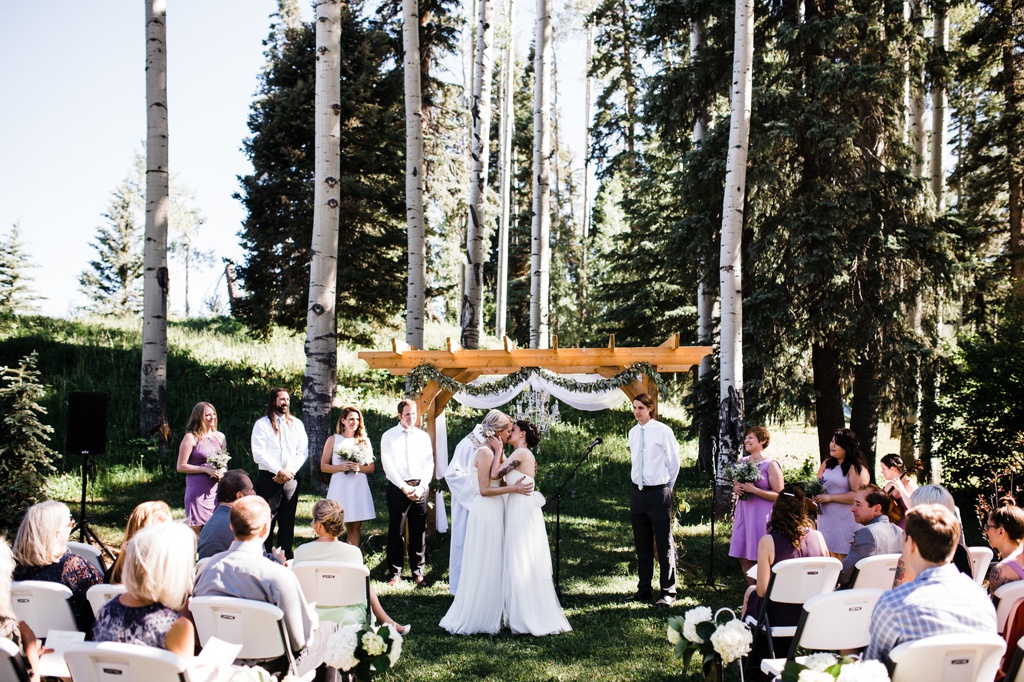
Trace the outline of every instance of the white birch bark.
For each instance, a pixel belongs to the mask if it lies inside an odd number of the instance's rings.
[[[717,300],[714,294],[714,289],[701,279],[698,284],[697,307],[698,343],[711,345],[713,337],[713,324],[714,310]],[[700,51],[704,47],[705,37],[705,29],[703,20],[690,23],[690,50],[691,60],[695,59]],[[695,118],[692,138],[695,148],[700,146],[706,134],[708,123],[708,112],[704,110],[699,112]],[[712,371],[712,358],[709,356],[702,359],[698,371],[698,377],[702,378]]]
[[[478,349],[483,332],[482,313],[484,296],[483,283],[483,269],[485,256],[486,218],[486,183],[488,170],[492,57],[491,48],[493,30],[490,19],[490,8],[492,0],[478,0],[477,30],[472,107],[471,171],[469,199],[469,215],[467,227],[467,262],[466,281],[462,317],[462,346],[467,349]]]
[[[552,10],[551,0],[537,0],[537,9],[535,63],[534,138],[533,169],[534,173],[531,240],[531,277],[530,342],[531,348],[548,349],[549,341],[550,209],[550,165],[551,145],[549,119],[550,113],[551,16]]]
[[[331,429],[330,416],[337,380],[337,336],[336,297],[340,210],[340,33],[341,5],[339,0],[316,0],[315,140],[314,222],[312,232],[309,298],[307,311],[306,364],[303,386],[303,420],[309,439],[309,469],[315,474],[319,472],[320,453]]]
[[[146,0],[146,38],[147,151],[146,166],[146,216],[144,262],[144,292],[140,400],[140,435],[146,437],[159,433],[163,438],[162,447],[166,447],[166,423],[167,316],[169,288],[169,272],[167,266],[167,249],[169,214],[168,130],[166,77],[166,0]]]
[[[411,347],[423,349],[424,343],[425,282],[426,278],[425,239],[423,216],[423,184],[425,169],[422,130],[422,109],[419,30],[420,24],[418,0],[403,0],[403,33],[406,124],[406,192],[408,247],[407,309],[406,316],[406,341]]]
[[[581,222],[580,242],[585,242],[590,233],[591,227],[591,211],[590,207],[591,177],[592,169],[589,151],[591,141],[593,84],[594,80],[591,74],[591,66],[593,57],[594,35],[594,26],[592,21],[586,21],[586,52],[585,71],[586,75],[584,112],[585,134],[584,157],[583,192],[583,218]]]
[[[743,408],[742,279],[741,241],[744,218],[745,186],[751,109],[754,9],[753,0],[736,0],[730,135],[726,171],[720,258],[721,329],[720,334],[720,415],[715,504],[715,513],[723,516],[732,505],[731,483],[723,477],[724,466],[737,459],[742,442]]]
[[[940,78],[933,84],[932,99],[932,125],[930,159],[931,187],[938,212],[944,211],[945,170],[944,156],[946,137],[948,96],[945,82]],[[945,4],[940,2],[935,5],[933,21],[933,42],[935,53],[942,55],[946,51],[949,32],[949,19]]]
[[[515,0],[509,0],[507,29],[508,33],[502,74],[500,124],[500,169],[499,186],[501,207],[500,211],[496,303],[496,335],[499,339],[506,335],[507,327],[508,262],[512,158],[511,160],[512,139],[514,130],[515,26]]]
[[[912,60],[909,64],[909,72],[913,77],[909,87],[910,97],[908,109],[908,128],[909,142],[914,151],[913,174],[918,177],[923,177],[925,173],[925,121],[924,63],[919,59],[915,64]],[[924,9],[923,0],[910,0],[910,17],[917,27],[919,43],[924,41],[923,16]]]

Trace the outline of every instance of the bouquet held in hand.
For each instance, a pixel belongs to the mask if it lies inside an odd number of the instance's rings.
[[[231,458],[229,454],[226,450],[218,450],[207,457],[207,462],[210,466],[216,469],[223,470],[227,469],[227,465]]]
[[[743,483],[755,483],[761,479],[762,475],[758,464],[747,459],[736,462],[726,467],[725,472],[726,477],[736,482]],[[739,500],[745,500],[748,494],[744,492],[739,495]]]
[[[355,463],[362,466],[367,466],[374,461],[373,454],[368,441],[357,440],[349,438],[339,443],[337,438],[336,441],[334,451],[336,455],[343,460]],[[354,473],[349,471],[344,473]]]

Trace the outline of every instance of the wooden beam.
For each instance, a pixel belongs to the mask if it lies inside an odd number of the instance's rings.
[[[453,340],[451,337],[446,337],[446,347],[448,352],[451,353],[464,350],[458,342]]]
[[[506,353],[509,353],[515,349],[515,345],[514,341],[510,339],[506,334],[503,338],[503,348]]]
[[[675,349],[679,347],[679,333],[675,333],[659,346],[663,348],[668,348]]]
[[[558,342],[557,335],[552,334],[554,335],[551,335],[551,350],[553,350],[557,351],[558,349]]]
[[[404,341],[398,339],[392,338],[391,341],[393,352],[397,354],[419,350]]]
[[[614,333],[609,335],[608,350],[613,351],[615,351],[615,337]]]

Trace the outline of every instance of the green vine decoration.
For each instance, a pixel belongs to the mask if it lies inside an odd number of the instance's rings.
[[[453,393],[464,392],[472,396],[491,395],[503,392],[529,379],[532,375],[537,374],[554,384],[566,390],[578,393],[599,393],[621,388],[635,380],[637,374],[641,374],[654,382],[661,394],[668,395],[667,387],[654,366],[646,362],[636,362],[615,376],[593,382],[579,382],[538,367],[526,367],[497,381],[476,385],[464,384],[442,373],[429,363],[422,363],[408,373],[409,390],[412,396],[419,397],[428,383],[434,381],[443,389]]]

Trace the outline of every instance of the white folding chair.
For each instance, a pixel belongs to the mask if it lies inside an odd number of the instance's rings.
[[[364,565],[342,562],[316,561],[303,561],[294,563],[291,567],[299,581],[303,593],[308,601],[320,607],[340,607],[358,605],[365,605],[367,610],[367,623],[370,617],[369,600],[369,571]]]
[[[111,584],[99,584],[89,588],[86,594],[87,599],[95,616],[98,616],[101,608],[109,601],[114,598],[126,593],[127,589],[123,584],[109,585]]]
[[[889,653],[893,666],[891,682],[969,682],[994,680],[1007,644],[997,635],[958,633],[929,637],[901,644],[892,649]]]
[[[11,595],[15,614],[19,620],[25,621],[38,638],[46,638],[51,630],[77,631],[78,628],[69,604],[67,600],[72,596],[71,590],[63,584],[45,581],[29,581],[14,581],[11,586]]]
[[[997,632],[1002,633],[1006,625],[1007,621],[1015,606],[1020,600],[1024,599],[1024,579],[1007,583],[996,589],[992,596],[996,604],[996,616]]]
[[[29,682],[30,678],[25,664],[23,660],[18,646],[8,639],[4,637],[0,637],[0,680],[7,682]]]
[[[236,659],[269,659],[287,655],[292,673],[295,669],[292,650],[286,626],[283,620],[283,611],[275,605],[259,601],[217,596],[192,597],[189,606],[201,645],[205,646],[212,636],[241,647]]]
[[[804,603],[800,620],[787,658],[765,659],[761,661],[761,670],[770,676],[780,677],[788,660],[802,661],[802,657],[795,657],[799,648],[811,651],[844,651],[864,648],[871,642],[869,629],[872,611],[883,590],[876,588],[844,590],[813,596]]]
[[[1020,637],[1016,645],[1013,657],[1007,670],[1004,682],[1024,682],[1024,652],[1024,637]]]
[[[968,548],[968,552],[971,558],[973,574],[975,581],[979,584],[983,584],[988,574],[988,569],[994,556],[994,552],[990,547],[984,546],[973,546]]]
[[[748,614],[747,621],[753,625],[755,642],[759,636],[767,636],[770,659],[775,657],[773,638],[793,637],[796,632],[796,626],[773,626],[768,615],[769,603],[796,604],[803,604],[813,596],[832,592],[835,588],[842,566],[840,561],[831,557],[804,557],[780,561],[773,566],[769,584],[756,619]]]
[[[107,642],[88,642],[69,646],[63,654],[74,682],[125,682],[137,680],[148,682],[187,682],[186,663],[182,658],[166,650],[142,645]]]
[[[883,590],[887,590],[892,587],[901,553],[893,553],[866,557],[858,561],[855,566],[855,572],[850,586],[854,588],[875,588]]]
[[[71,541],[67,541],[67,547],[69,551],[88,560],[99,570],[101,575],[104,575],[106,569],[103,563],[101,555],[101,550],[90,544]]]

